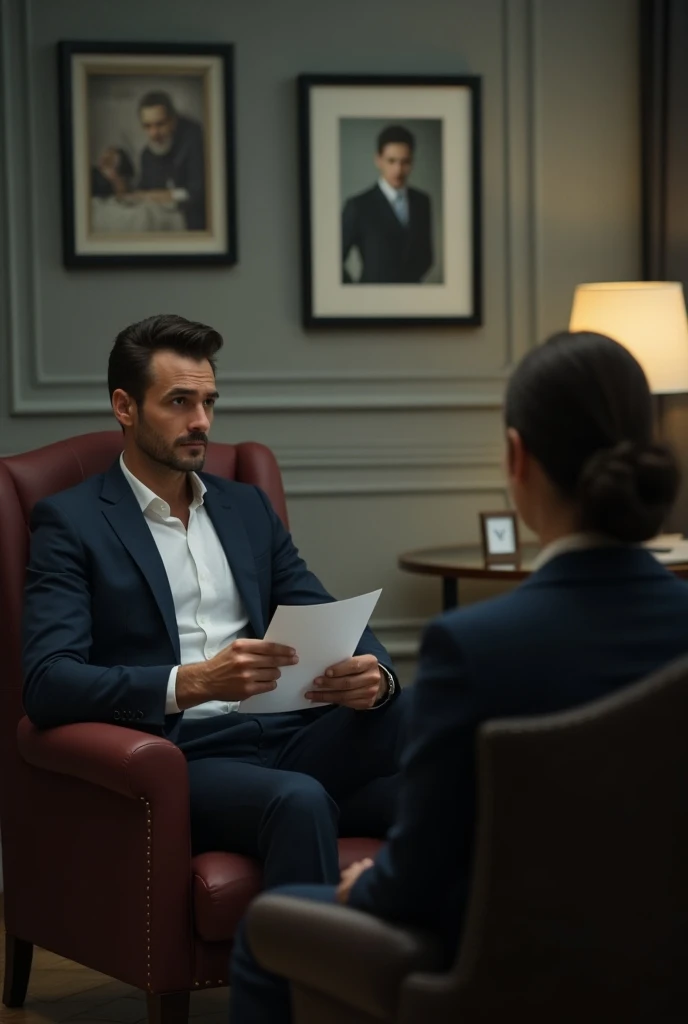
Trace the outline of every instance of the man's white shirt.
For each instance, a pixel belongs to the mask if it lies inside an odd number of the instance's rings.
[[[389,184],[382,176],[378,181],[378,186],[392,207],[393,211],[397,215],[398,204],[402,202],[405,213],[405,222],[408,223],[409,216],[408,203],[408,191],[406,187],[400,189],[396,189]]]
[[[194,498],[189,507],[188,527],[170,513],[170,506],[130,472],[120,456],[120,466],[140,506],[163,563],[171,589],[179,635],[181,665],[197,663],[210,659],[240,636],[245,635],[249,620],[225,553],[204,504],[205,485],[196,473],[189,474]],[[236,711],[240,702],[210,701],[185,711],[185,719],[206,717]],[[174,666],[168,680],[165,714],[179,713],[176,699],[176,679],[179,666]]]

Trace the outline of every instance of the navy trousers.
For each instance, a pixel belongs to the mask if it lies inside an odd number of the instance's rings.
[[[288,1024],[291,1020],[291,1001],[288,981],[263,969],[254,958],[246,937],[244,924],[242,923],[235,938],[230,974],[230,1024]],[[323,885],[282,886],[279,893],[287,895],[327,902],[335,902],[335,887]]]
[[[289,883],[337,883],[339,878],[337,839],[341,834],[383,837],[395,819],[399,755],[403,745],[405,705],[404,693],[377,709],[366,712],[331,706],[284,714],[248,716],[236,713],[183,722],[178,743],[188,760],[193,851],[226,850],[258,858],[262,862],[266,889]]]

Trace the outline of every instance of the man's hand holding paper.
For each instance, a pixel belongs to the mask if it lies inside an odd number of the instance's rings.
[[[241,639],[233,642],[208,661],[179,667],[176,680],[176,702],[181,711],[210,700],[241,701],[254,695],[273,691],[280,676],[282,667],[299,663],[296,652],[288,646],[257,639]]]
[[[370,708],[387,693],[388,686],[387,679],[381,671],[377,659],[372,655],[366,654],[349,658],[327,669],[324,675],[315,679],[311,690],[304,695],[309,700],[339,704],[358,710],[365,710]]]
[[[296,651],[299,663],[283,666],[275,689],[252,696],[242,702],[238,710],[243,713],[265,713],[291,711],[334,702],[360,710],[371,708],[384,692],[379,665],[375,656],[368,654],[354,655],[358,643],[380,595],[380,590],[358,597],[314,605],[278,605],[265,636],[266,641],[287,646]]]

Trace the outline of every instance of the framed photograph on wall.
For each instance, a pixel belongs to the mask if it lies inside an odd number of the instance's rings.
[[[67,267],[196,264],[230,264],[236,262],[236,235],[233,104],[233,47],[223,44],[88,43],[63,41],[58,44],[63,220],[63,261]]]
[[[303,319],[305,326],[479,325],[481,321],[480,108],[480,78],[459,77],[303,75],[298,78],[302,233]]]

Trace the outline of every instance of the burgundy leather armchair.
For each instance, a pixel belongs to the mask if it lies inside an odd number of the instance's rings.
[[[21,626],[24,578],[29,546],[28,522],[32,506],[39,500],[107,469],[122,449],[122,434],[114,431],[83,435],[0,461],[0,648],[3,653],[3,679],[0,688],[0,815],[5,891],[6,960],[3,1002],[8,1006],[22,1006],[28,985],[34,943],[146,991],[150,1024],[187,1024],[190,991],[226,984],[233,931],[262,884],[259,865],[246,857],[220,852],[191,857],[187,767],[180,750],[166,739],[124,727],[98,723],[73,725],[40,732],[22,715]],[[210,443],[206,465],[208,472],[262,486],[286,525],[287,511],[280,472],[272,451],[255,442],[235,445]],[[348,839],[340,841],[341,866],[373,853],[380,844],[373,840]]]
[[[645,680],[585,707],[551,715],[486,723],[478,739],[478,815],[473,883],[459,951],[452,969],[442,973],[437,949],[429,937],[387,923],[352,909],[268,893],[258,897],[247,915],[248,934],[259,962],[291,982],[294,1024],[613,1024],[673,1024],[687,1020],[688,986],[688,656]]]

